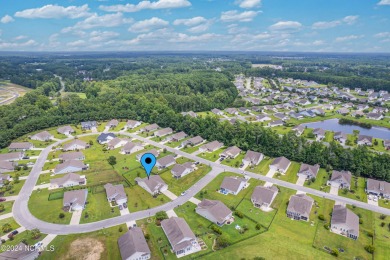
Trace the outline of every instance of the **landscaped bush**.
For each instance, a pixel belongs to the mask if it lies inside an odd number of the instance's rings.
[[[329,230],[329,224],[325,224],[324,227],[326,230]]]
[[[244,214],[240,211],[237,210],[233,213],[240,218],[244,218]]]
[[[216,225],[214,223],[211,227],[211,230],[220,235],[222,234],[222,229]]]
[[[60,213],[59,216],[60,219],[62,219],[66,216],[65,215],[64,213]]]
[[[375,250],[375,247],[371,245],[368,245],[363,248],[368,252],[368,253],[373,254]]]
[[[331,254],[332,255],[338,257],[339,253],[340,252],[336,249],[332,249]]]
[[[163,219],[168,219],[167,213],[164,211],[159,211],[161,212],[157,212],[156,215],[156,219],[160,221],[165,220]]]
[[[373,237],[375,235],[371,232],[367,232],[367,236],[369,237]]]
[[[222,236],[218,236],[216,240],[217,247],[220,248],[224,248],[228,246],[229,246],[230,243],[228,239],[225,235],[220,235]]]
[[[260,230],[261,228],[261,226],[258,222],[255,227],[257,229],[255,230]]]
[[[320,214],[318,217],[319,220],[324,221],[325,219],[324,215]]]

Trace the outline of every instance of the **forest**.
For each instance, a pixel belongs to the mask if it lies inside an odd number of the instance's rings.
[[[222,109],[232,105],[238,93],[231,80],[237,67],[232,65],[232,60],[214,60],[219,64],[226,63],[224,68],[233,67],[232,71],[226,70],[221,72],[214,70],[213,62],[197,61],[193,64],[188,61],[188,57],[178,58],[168,58],[156,57],[156,63],[147,71],[140,65],[132,70],[125,70],[116,73],[118,77],[88,82],[81,81],[80,90],[86,93],[87,100],[72,94],[50,100],[50,96],[59,89],[59,82],[54,76],[42,81],[38,80],[33,90],[10,105],[0,107],[0,147],[7,147],[13,139],[37,130],[67,124],[76,124],[86,120],[132,119],[152,123],[156,123],[163,127],[170,127],[177,131],[184,131],[191,135],[200,135],[207,140],[218,140],[229,146],[236,145],[242,149],[259,151],[270,157],[285,156],[291,160],[313,164],[318,163],[326,169],[349,170],[357,176],[370,177],[390,181],[390,155],[373,153],[364,147],[353,149],[345,149],[337,143],[331,143],[329,147],[317,142],[309,143],[303,138],[290,133],[280,136],[271,129],[255,124],[221,122],[213,117],[193,118],[187,116],[183,117],[179,112],[186,111],[205,111],[216,107]],[[62,76],[66,81],[75,83],[75,79],[80,80],[76,70],[70,77],[56,70],[56,74]],[[76,62],[88,63],[87,59]],[[91,64],[98,64],[97,59]],[[187,60],[180,65],[180,60]],[[144,62],[151,64],[150,60]]]

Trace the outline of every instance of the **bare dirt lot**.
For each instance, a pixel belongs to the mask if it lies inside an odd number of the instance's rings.
[[[65,256],[60,258],[62,260],[66,260],[70,259],[75,260],[97,260],[101,258],[101,255],[104,251],[104,246],[102,242],[96,239],[90,238],[81,238],[83,239],[78,239],[74,241],[70,244],[68,252]]]
[[[25,95],[30,89],[17,85],[7,82],[1,82],[0,80],[0,105],[4,105],[12,103],[16,98]]]

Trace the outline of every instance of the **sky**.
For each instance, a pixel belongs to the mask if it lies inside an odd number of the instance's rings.
[[[48,1],[36,0],[0,0],[0,51],[192,51],[297,51],[320,52],[390,52],[390,0],[147,0],[52,0]]]

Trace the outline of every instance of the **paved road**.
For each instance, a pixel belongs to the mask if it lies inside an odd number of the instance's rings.
[[[169,151],[201,163],[209,165],[213,168],[211,171],[191,187],[185,195],[179,197],[175,200],[151,209],[136,212],[92,223],[76,225],[65,225],[48,223],[38,219],[29,212],[28,205],[28,201],[41,172],[50,151],[52,147],[73,139],[73,137],[68,138],[55,143],[49,146],[43,150],[31,171],[14,204],[13,209],[13,214],[16,221],[27,229],[39,228],[43,233],[50,234],[56,234],[60,235],[65,234],[90,232],[132,221],[146,218],[154,215],[158,212],[171,210],[187,201],[201,190],[221,172],[226,171],[247,175],[253,178],[261,180],[292,189],[293,189],[329,199],[340,201],[347,204],[352,204],[365,209],[384,214],[390,215],[390,210],[354,200],[323,192],[291,183],[253,173],[245,171],[221,164],[217,164],[196,156],[161,144],[134,134],[121,132],[120,134],[129,136]],[[95,135],[95,133],[80,135],[81,136]]]

